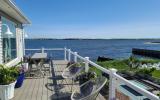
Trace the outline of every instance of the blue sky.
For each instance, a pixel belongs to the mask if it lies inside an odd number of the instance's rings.
[[[160,38],[160,0],[15,0],[17,4],[25,14],[32,22],[32,24],[26,27],[26,31],[30,37],[42,37],[65,38],[108,38],[106,39],[115,38]]]

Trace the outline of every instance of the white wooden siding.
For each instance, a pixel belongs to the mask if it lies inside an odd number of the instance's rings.
[[[4,63],[3,62],[3,49],[2,45],[3,47],[2,38],[2,29],[1,31],[2,27],[1,29],[2,24],[1,17],[0,18],[0,64]]]
[[[20,59],[22,59],[23,55],[23,47],[22,49],[23,45],[23,41],[22,37],[23,33],[23,29],[19,27],[17,29],[17,35],[16,33],[17,37],[16,35],[17,39],[17,50],[18,48],[17,53],[17,57]]]

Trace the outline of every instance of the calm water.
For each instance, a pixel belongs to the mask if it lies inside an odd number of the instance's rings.
[[[90,57],[92,60],[96,60],[98,56],[104,56],[114,58],[126,58],[130,56],[132,48],[142,48],[147,49],[160,50],[160,44],[145,44],[146,42],[155,41],[159,41],[157,40],[26,40],[26,48],[42,48],[40,47],[49,48],[62,48],[64,47],[71,48],[71,50],[76,51],[81,55],[85,57],[86,56]],[[59,59],[63,57],[63,52],[48,52],[49,54],[50,55],[56,58],[60,58]],[[28,51],[27,54],[29,55]]]

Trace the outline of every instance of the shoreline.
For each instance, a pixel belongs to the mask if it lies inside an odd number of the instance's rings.
[[[152,39],[146,38],[144,38],[140,39],[142,38],[138,39],[101,39],[97,38],[97,39],[83,38],[66,38],[62,39],[52,38],[25,38],[28,40],[160,40],[159,38],[156,39],[152,38],[154,39],[150,38]],[[160,42],[145,42],[148,43],[160,43]]]
[[[143,44],[160,44],[160,42],[146,42]]]

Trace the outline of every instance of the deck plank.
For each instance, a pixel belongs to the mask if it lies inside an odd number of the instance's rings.
[[[32,95],[34,87],[35,87],[36,79],[33,79],[31,82],[31,83],[28,88],[26,92],[27,93],[24,99],[27,100],[31,100]]]
[[[39,84],[39,80],[41,79],[36,79],[35,87],[34,88],[32,93],[31,100],[36,100],[37,96],[37,92],[39,87],[38,88]]]
[[[27,86],[26,83],[28,82],[26,81],[25,81],[22,86],[21,88],[16,88],[15,91],[15,95],[13,99],[14,100],[21,100],[19,99],[23,93],[21,90],[22,90],[22,87],[24,91]]]
[[[48,100],[50,100],[52,95],[53,95],[54,91],[53,91],[53,82],[51,78],[50,80],[51,76],[50,78],[49,76],[47,81],[49,85],[52,85],[52,86],[48,87],[50,88],[46,90],[48,90]]]
[[[47,88],[46,89],[45,84],[47,84],[47,78],[46,76],[43,80],[43,87],[42,85],[43,89],[42,87],[43,92],[42,94],[43,96],[42,95],[42,100],[47,100],[48,99],[48,95]]]
[[[37,94],[37,100],[41,100],[42,96],[42,89],[43,83],[43,79],[39,79],[39,82]]]

